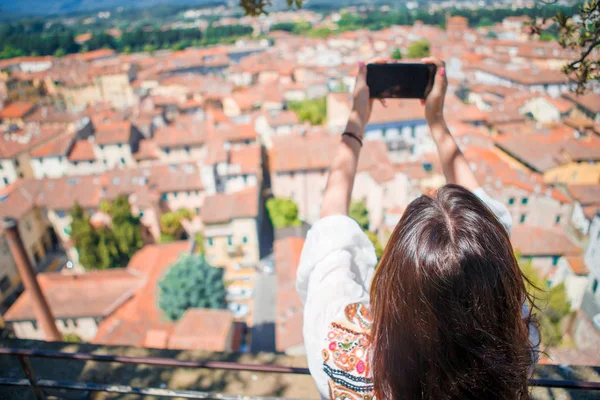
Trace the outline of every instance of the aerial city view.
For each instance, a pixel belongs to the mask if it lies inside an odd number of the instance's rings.
[[[600,357],[600,5],[599,1],[508,1],[440,0],[339,2],[332,0],[264,2],[260,0],[86,1],[0,0],[0,362],[0,398],[117,398],[55,384],[60,381],[270,397],[319,398],[310,375],[240,370],[128,365],[69,359],[20,358],[11,350],[79,353],[308,368],[303,332],[304,306],[296,290],[296,273],[308,231],[319,220],[331,164],[353,108],[353,95],[362,64],[378,58],[397,63],[419,63],[428,55],[444,60],[448,86],[444,106],[445,122],[481,188],[507,209],[512,220],[511,243],[530,294],[536,298],[535,314],[541,336],[538,377],[599,382]],[[423,194],[432,195],[447,182],[425,114],[424,102],[414,98],[374,101],[364,135],[348,212],[374,246],[378,262],[407,206]],[[552,390],[534,391],[535,398],[589,398]]]

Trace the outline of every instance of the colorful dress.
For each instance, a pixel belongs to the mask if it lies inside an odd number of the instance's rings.
[[[344,215],[324,217],[313,225],[307,236],[297,273],[296,287],[304,306],[303,333],[309,369],[322,397],[343,400],[359,399],[370,400],[375,398],[371,369],[372,339],[370,335],[372,320],[369,310],[369,294],[371,282],[377,260],[372,243],[354,220]],[[509,233],[512,225],[510,213],[504,205],[492,199],[480,188],[473,192],[491,209]],[[530,340],[534,343],[539,343],[536,329],[530,329]],[[523,313],[528,313],[525,304]]]

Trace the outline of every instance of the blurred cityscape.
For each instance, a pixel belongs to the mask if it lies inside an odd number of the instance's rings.
[[[40,300],[21,272],[32,267],[62,341],[162,349],[303,355],[302,307],[295,290],[295,272],[307,230],[317,221],[333,150],[348,118],[358,62],[382,56],[413,63],[430,54],[445,59],[450,86],[444,111],[450,128],[483,188],[509,208],[513,219],[512,243],[527,276],[537,285],[545,355],[541,362],[600,366],[600,86],[593,82],[579,95],[561,68],[579,56],[557,43],[557,30],[542,18],[560,11],[571,17],[578,8],[569,2],[542,6],[529,2],[409,2],[402,6],[374,5],[353,7],[325,1],[305,4],[301,9],[276,8],[266,15],[246,16],[241,7],[222,4],[129,6],[129,1],[107,1],[104,9],[69,9],[61,0],[45,11],[37,0],[0,5],[10,18],[0,25],[0,212],[4,220],[0,238],[0,293],[3,334],[11,338],[50,340],[48,329],[39,319]],[[391,100],[386,107],[376,102],[366,133],[353,194],[351,214],[368,233],[379,255],[408,202],[445,184],[434,144],[427,129],[423,106],[416,100]],[[531,18],[544,26],[542,34],[531,35]]]

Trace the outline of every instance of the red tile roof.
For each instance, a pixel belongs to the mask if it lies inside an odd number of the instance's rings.
[[[288,238],[277,240],[274,245],[274,249],[275,269],[277,277],[277,287],[276,332],[276,351],[283,352],[291,347],[303,345],[303,335],[302,331],[303,321],[303,307],[299,297],[295,289],[296,273],[305,239],[298,237],[288,237]]]
[[[57,272],[49,273],[41,273],[37,275],[40,286],[48,301],[51,310],[56,318],[91,317],[107,317],[125,302],[132,297],[136,290],[140,288],[144,281],[142,277],[126,269],[110,269],[101,271],[90,271],[82,274],[66,275]],[[4,316],[6,321],[33,320],[35,316],[29,294],[26,290],[17,300]]]
[[[579,255],[582,251],[574,244],[573,244],[563,231],[559,229],[548,229],[535,226],[525,225],[515,225],[512,230],[511,239],[515,251],[519,251],[522,256],[558,256]]]
[[[66,134],[52,139],[45,144],[41,146],[30,152],[30,156],[33,158],[39,158],[61,156],[66,156],[71,148],[76,135],[73,134]]]
[[[230,175],[247,174],[258,174],[260,170],[261,160],[261,149],[259,145],[249,145],[239,148],[230,150],[230,158],[229,162],[230,166]]]
[[[287,111],[271,112],[267,112],[267,121],[270,127],[275,127],[289,125],[294,125],[300,123],[297,115],[294,111],[288,110]]]
[[[184,241],[180,241],[167,244],[148,245],[136,252],[130,261],[127,270],[142,276],[144,280],[143,285],[135,293],[133,298],[122,306],[112,315],[100,323],[97,334],[93,342],[97,344],[141,346],[145,342],[147,333],[152,330],[163,330],[171,334],[175,324],[166,320],[158,307],[158,282],[180,255],[189,251],[191,243]]]
[[[99,50],[90,51],[76,56],[79,60],[86,61],[92,61],[101,58],[109,57],[115,54],[116,54],[115,50],[109,49],[97,49]]]
[[[572,93],[566,93],[562,96],[570,101],[586,109],[595,114],[600,113],[600,94],[594,93],[588,93],[584,95],[576,95]]]
[[[589,205],[596,204],[600,205],[600,184],[593,185],[569,185],[567,188],[570,195],[578,202],[583,205]]]
[[[327,169],[331,162],[336,146],[339,141],[339,137],[328,136],[324,137],[314,137],[295,135],[288,135],[280,137],[273,137],[273,146],[269,153],[269,159],[271,168],[273,172],[283,172],[322,169]]]
[[[88,140],[80,140],[76,141],[69,155],[69,159],[71,162],[86,161],[92,161],[96,159],[94,152],[92,143]]]
[[[212,196],[206,198],[201,211],[202,220],[204,224],[208,224],[227,223],[233,219],[244,218],[255,218],[258,214],[258,187],[249,187],[239,191],[228,194],[219,194]]]
[[[234,327],[234,322],[232,313],[228,310],[202,309],[194,308],[186,311],[173,330],[168,342],[168,349],[175,349],[202,350],[214,352],[220,352],[231,351],[231,345],[230,341]]]
[[[21,119],[30,112],[36,106],[32,103],[24,102],[14,102],[9,104],[4,108],[0,112],[0,119]]]
[[[572,271],[577,275],[585,275],[589,274],[589,270],[585,264],[584,259],[584,257],[580,256],[566,256],[565,259],[571,268]]]
[[[205,128],[206,122],[199,120],[193,116],[186,116],[184,117],[180,117],[173,123],[167,126],[158,128],[154,135],[154,141],[156,145],[162,148],[174,148],[188,146],[201,146],[206,140]]]
[[[140,140],[139,145],[137,152],[133,156],[137,161],[158,159],[158,150],[156,144],[152,140],[148,139]]]
[[[173,165],[160,165],[152,167],[149,176],[149,182],[153,190],[159,193],[178,192],[196,190],[203,190],[203,186],[200,168],[194,163],[184,163]]]
[[[386,102],[387,107],[384,107],[380,102],[376,101],[374,103],[372,113],[368,124],[375,124],[395,122],[415,120],[425,120],[424,107],[420,104],[418,100],[396,99],[387,99]]]
[[[543,70],[535,68],[512,70],[500,67],[501,66],[493,66],[482,64],[480,64],[475,68],[488,73],[520,84],[527,85],[554,84],[564,84],[568,82],[568,79],[561,70]]]
[[[95,126],[95,142],[99,145],[105,145],[123,143],[128,143],[130,139],[132,127],[131,122],[127,121],[116,121],[110,122],[100,123]]]
[[[65,129],[65,126],[34,126],[9,134],[0,134],[0,158],[12,158],[18,155],[35,149],[39,146],[44,144],[50,140],[55,138],[64,133]]]
[[[39,192],[41,184],[41,181],[35,180],[17,180],[17,181],[2,189],[0,196],[3,199],[0,203],[0,218],[7,216],[14,218],[18,220],[31,211],[36,203],[36,198]]]
[[[220,140],[230,142],[255,141],[258,136],[253,123],[246,124],[234,124],[222,125],[214,128],[214,135]]]

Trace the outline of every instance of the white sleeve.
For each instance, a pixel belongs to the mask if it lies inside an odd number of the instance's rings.
[[[491,198],[485,191],[482,187],[473,190],[473,192],[481,201],[485,203],[488,208],[492,211],[510,235],[512,228],[512,217],[506,206],[500,202]]]
[[[323,397],[328,397],[328,379],[323,369],[322,351],[326,345],[327,331],[331,322],[341,317],[346,306],[353,303],[362,303],[368,306],[370,285],[377,260],[373,245],[357,223],[352,219],[343,215],[325,217],[317,222],[309,232],[303,249],[297,273],[296,287],[304,306],[304,316],[303,333],[309,368],[320,392]]]
[[[481,200],[482,200],[495,215],[505,228],[510,235],[512,227],[512,218],[510,213],[505,205],[498,201],[493,199],[485,192],[483,188],[477,188],[472,192]],[[529,324],[529,340],[533,349],[533,355],[534,365],[538,363],[539,355],[540,337],[538,329],[534,323]],[[522,318],[525,319],[529,314],[529,306],[525,302],[522,307]]]

